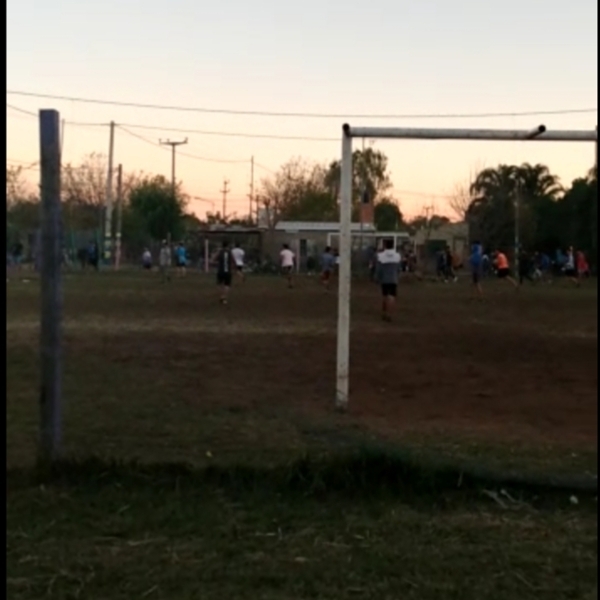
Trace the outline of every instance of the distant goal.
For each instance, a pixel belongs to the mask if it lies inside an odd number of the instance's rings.
[[[351,264],[354,242],[352,227],[352,181],[353,169],[352,142],[353,138],[383,139],[404,139],[506,141],[594,142],[596,149],[595,165],[597,169],[597,130],[548,131],[543,124],[531,130],[479,129],[398,128],[352,127],[346,123],[342,127],[342,149],[340,199],[338,313],[337,334],[336,383],[336,395],[335,402],[338,409],[344,410],[348,407],[349,393],[349,364],[350,320]]]

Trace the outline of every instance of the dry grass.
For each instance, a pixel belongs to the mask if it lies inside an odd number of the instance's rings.
[[[576,506],[564,492],[509,490],[509,500],[496,485],[436,471],[421,461],[433,458],[540,472],[597,473],[593,404],[597,379],[596,312],[596,289],[527,289],[518,297],[494,283],[484,306],[468,303],[466,286],[412,285],[402,292],[403,318],[391,329],[376,320],[377,295],[371,287],[356,286],[353,305],[354,375],[354,411],[342,417],[331,411],[336,298],[307,280],[291,293],[276,280],[251,278],[243,289],[235,289],[227,311],[216,305],[212,282],[196,275],[167,287],[137,273],[68,276],[65,303],[65,452],[81,460],[66,466],[59,483],[34,486],[28,475],[35,454],[38,311],[38,283],[9,282],[7,298],[7,594],[13,600],[52,598],[126,599],[257,598],[285,600],[310,598],[445,599],[590,599],[597,597],[596,500],[579,494]],[[386,393],[397,394],[412,412],[402,414],[402,428],[373,384],[400,365],[401,386]],[[497,408],[505,391],[478,387],[494,379],[494,364],[508,351],[516,363],[503,365],[516,399]],[[525,422],[509,411],[521,403],[534,415],[539,402],[558,410],[564,392],[566,421],[554,425],[552,413]],[[432,402],[435,390],[448,390],[447,373],[454,373],[463,408],[449,395]],[[359,461],[344,458],[357,448],[377,444],[379,455]],[[382,364],[383,351],[396,347],[407,355],[400,363]],[[548,366],[540,380],[528,381],[537,366],[526,361],[532,353]],[[400,445],[418,468],[389,459]],[[111,467],[111,459],[141,461]],[[451,353],[435,348],[452,343]],[[453,413],[468,407],[472,415]],[[84,462],[92,454],[101,461]]]

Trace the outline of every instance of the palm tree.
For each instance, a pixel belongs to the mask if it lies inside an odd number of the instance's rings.
[[[470,192],[473,199],[469,208],[468,215],[474,232],[489,244],[495,246],[510,247],[514,244],[515,222],[515,203],[518,197],[520,210],[519,228],[522,240],[526,243],[533,244],[540,225],[538,216],[545,205],[555,202],[563,191],[557,177],[544,165],[539,164],[533,165],[526,163],[520,166],[510,165],[500,165],[495,168],[489,168],[480,172],[470,187]]]
[[[516,168],[516,176],[519,187],[519,191],[522,198],[531,200],[540,199],[549,199],[556,200],[564,191],[557,176],[553,175],[549,170],[547,166],[541,164],[531,165],[526,163]]]

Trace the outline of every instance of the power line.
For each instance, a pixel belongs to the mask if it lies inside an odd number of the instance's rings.
[[[276,134],[268,134],[241,132],[231,132],[191,129],[187,129],[176,127],[170,127],[139,124],[121,123],[120,126],[135,129],[139,129],[177,133],[193,134],[217,136],[232,137],[272,139],[282,140],[303,141],[339,142],[339,137],[326,137],[300,136]],[[89,126],[93,127],[102,126],[109,126],[109,123],[84,122],[74,122],[66,120],[66,124],[77,126]],[[32,117],[38,117],[35,113],[23,109],[10,104],[5,105],[14,110]],[[129,131],[130,135],[136,135]]]
[[[258,167],[274,175],[278,174],[273,170],[255,161],[254,164],[255,167]]]
[[[404,190],[394,188],[393,192],[398,195],[404,195],[408,196],[429,198],[450,199],[455,197],[451,194],[442,194]],[[19,165],[26,165],[21,168],[21,170],[39,170],[39,162],[33,162],[16,159],[7,159],[7,162]],[[260,164],[255,162],[254,165],[267,171],[272,174],[276,175],[276,172]],[[78,167],[73,167],[70,165],[65,165],[62,169],[83,170],[87,167],[82,166]],[[235,202],[241,202],[245,200],[244,198],[238,197],[231,199]],[[210,200],[210,202],[217,203],[217,200]],[[182,154],[179,151],[178,154]]]
[[[27,110],[21,108],[8,103],[6,104],[7,108],[8,108],[20,113],[28,115],[28,116],[37,117],[37,114],[31,111]]]
[[[148,125],[123,123],[123,125],[130,128],[139,129],[144,129],[158,131],[167,131],[177,133],[207,135],[231,137],[258,138],[283,140],[306,141],[340,142],[340,137],[323,137],[301,136],[278,134],[269,134],[241,132],[230,132],[190,129],[186,129],[175,127],[168,127]]]
[[[178,152],[178,155],[202,161],[221,163],[236,164],[249,163],[251,159],[241,160],[219,159],[199,156],[183,152]],[[162,145],[131,131],[125,127],[117,124],[117,127],[129,135],[155,147],[159,148],[163,150],[169,150]]]
[[[528,111],[520,111],[493,113],[459,113],[437,114],[341,114],[266,111],[250,110],[221,109],[201,107],[190,107],[110,100],[65,96],[13,90],[7,90],[7,95],[12,95],[93,104],[97,104],[160,110],[167,110],[185,112],[274,117],[356,119],[442,119],[485,118],[531,116],[586,113],[597,112],[597,108],[565,109]]]
[[[88,127],[100,127],[109,126],[110,123],[91,122],[71,121],[66,121],[65,120],[66,124],[77,126]],[[38,114],[32,111],[27,110],[17,106],[7,103],[6,107],[10,109],[23,114],[34,118],[38,118],[40,116]]]

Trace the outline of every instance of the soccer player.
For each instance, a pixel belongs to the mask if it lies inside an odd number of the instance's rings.
[[[152,255],[149,249],[145,248],[143,253],[142,256],[142,265],[143,269],[147,270],[151,270],[152,268]]]
[[[21,267],[23,254],[24,250],[24,247],[20,240],[17,240],[15,244],[13,245],[11,253],[12,259],[12,264],[16,271],[20,271]]]
[[[484,264],[483,257],[483,248],[479,241],[475,241],[472,245],[471,252],[469,259],[470,269],[471,267],[472,282],[479,298],[483,298],[483,291],[481,285],[481,279],[483,275],[483,268]]]
[[[565,274],[569,280],[577,286],[581,285],[580,284],[577,268],[574,250],[571,245],[567,251],[565,264],[564,268]]]
[[[508,259],[506,255],[498,249],[495,253],[494,262],[497,272],[497,276],[499,279],[506,280],[514,286],[512,287],[518,288],[518,284],[516,280],[511,277],[510,272],[510,268]]]
[[[519,254],[519,270],[518,274],[519,280],[519,284],[523,285],[524,281],[527,280],[534,284],[535,280],[533,276],[533,262],[530,254],[524,250]]]
[[[91,241],[87,248],[88,254],[88,262],[94,270],[99,271],[99,264],[100,258],[98,245],[95,241]]]
[[[542,276],[539,278],[547,283],[552,283],[552,262],[549,255],[543,251],[539,257],[539,262],[538,267]]]
[[[325,288],[325,289],[329,289],[332,274],[335,268],[335,257],[330,246],[327,246],[324,252],[321,257],[321,282]]]
[[[176,266],[177,272],[179,276],[184,277],[186,274],[186,270],[187,260],[186,251],[185,247],[182,242],[179,242],[175,250]]]
[[[382,298],[382,311],[381,315],[383,320],[389,322],[392,320],[392,315],[397,295],[397,289],[401,264],[401,256],[394,248],[393,240],[384,240],[384,249],[377,255],[377,279],[381,286]]]
[[[288,284],[288,288],[293,288],[293,270],[295,263],[295,255],[290,249],[288,244],[283,244],[282,249],[280,253],[281,267],[282,271],[286,278]]]
[[[580,250],[576,252],[576,264],[578,279],[580,280],[585,277],[589,277],[589,266],[587,260],[583,251]]]
[[[447,246],[445,250],[445,281],[452,280],[455,284],[458,280],[454,268],[454,256],[450,247],[451,246]]]
[[[167,240],[163,240],[162,243],[159,255],[159,267],[161,275],[161,281],[164,283],[170,281],[170,270],[172,262],[172,252]]]
[[[227,241],[223,241],[222,247],[217,254],[216,258],[217,268],[217,284],[220,288],[220,303],[224,305],[228,304],[228,296],[232,281],[232,272],[235,267],[235,263]]]
[[[241,281],[243,282],[245,278],[244,271],[244,264],[245,254],[244,250],[240,246],[237,242],[231,252],[233,259],[235,263],[236,271]]]

